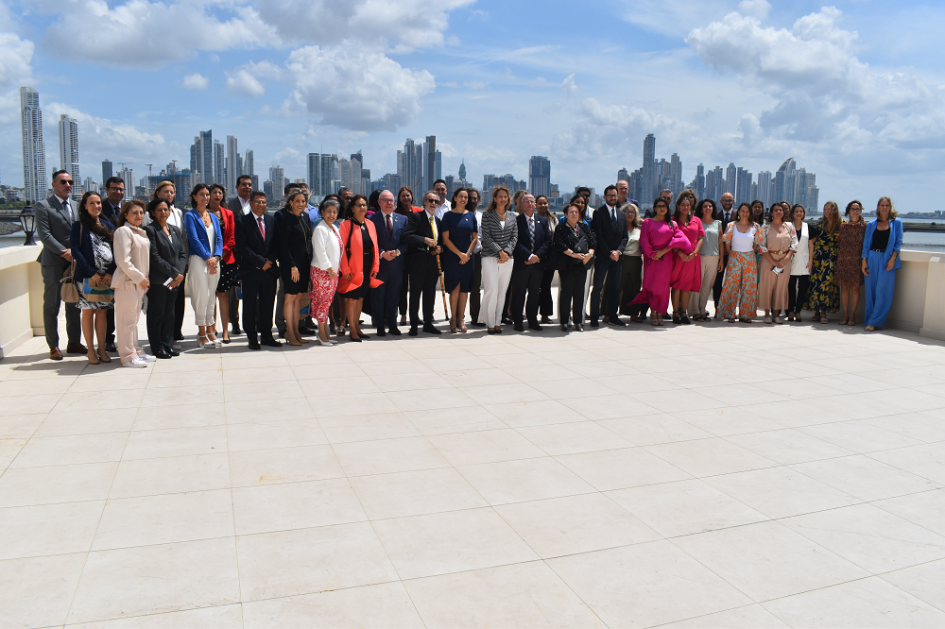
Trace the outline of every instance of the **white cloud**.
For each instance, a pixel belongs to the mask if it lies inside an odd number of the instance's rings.
[[[771,8],[770,3],[766,0],[742,0],[738,6],[738,11],[743,15],[758,18],[756,19],[762,20],[766,19]]]
[[[188,59],[194,50],[221,51],[236,48],[251,48],[266,45],[276,39],[275,31],[261,22],[255,8],[237,5],[229,0],[183,0],[177,3],[151,2],[147,0],[132,0],[113,7],[103,0],[68,0],[41,5],[59,16],[47,30],[42,41],[43,48],[55,56],[72,61],[82,60],[114,67],[159,68],[171,61]]]
[[[561,88],[566,95],[570,97],[576,96],[579,90],[574,78],[576,74],[572,73],[565,78],[562,83]]]
[[[204,90],[208,88],[210,82],[209,78],[205,77],[198,73],[195,73],[190,75],[185,76],[182,83],[185,89],[194,90]]]
[[[132,125],[94,116],[69,105],[57,102],[53,102],[43,105],[46,125],[54,125],[62,113],[77,120],[80,137],[80,159],[89,164],[94,164],[96,160],[110,156],[114,159],[130,163],[140,163],[151,161],[162,164],[167,161],[170,148],[161,134],[144,132]],[[54,149],[47,139],[47,149]],[[94,174],[94,166],[89,174]],[[55,134],[46,136],[55,138]]]
[[[343,45],[332,48],[309,46],[293,51],[287,59],[285,77],[294,87],[293,96],[296,103],[305,107],[309,112],[320,116],[323,123],[360,131],[392,130],[407,123],[419,113],[421,99],[435,90],[435,79],[428,71],[407,69],[381,53],[360,51],[356,45]]]
[[[339,43],[347,39],[375,49],[385,49],[393,42],[400,51],[444,45],[444,32],[448,26],[448,11],[471,4],[476,0],[351,0],[344,2],[333,0],[260,0],[259,17],[277,30],[277,36],[284,40],[307,42],[324,46]]]
[[[14,33],[0,33],[0,91],[20,86],[20,84],[30,79],[32,73],[31,66],[32,57],[34,52],[34,45],[32,41],[22,39]]]
[[[266,91],[259,79],[279,79],[283,74],[282,69],[269,62],[264,61],[259,63],[250,63],[225,73],[227,77],[226,88],[228,92],[252,98],[259,97]]]
[[[732,0],[624,0],[625,9],[623,17],[626,21],[669,37],[675,38],[697,26],[712,21],[732,10],[736,3]]]

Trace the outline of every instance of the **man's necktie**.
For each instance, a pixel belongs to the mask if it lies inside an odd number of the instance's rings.
[[[528,228],[531,246],[531,250],[534,251],[535,249],[535,235],[534,218],[528,218]]]
[[[434,216],[430,216],[429,220],[431,229],[432,236],[435,241],[439,240],[438,239],[435,223],[435,218]]]
[[[265,241],[265,228],[263,220],[261,216],[256,218],[259,226],[259,228],[263,241]]]
[[[390,214],[386,215],[386,222],[388,234],[389,237],[392,237],[392,219]]]
[[[73,220],[73,216],[68,197],[66,198],[63,204],[66,213],[70,219],[71,220]]]

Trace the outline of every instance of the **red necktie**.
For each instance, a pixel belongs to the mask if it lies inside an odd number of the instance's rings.
[[[260,232],[263,240],[265,241],[265,230],[264,223],[262,217],[257,217]]]
[[[386,217],[387,229],[389,237],[392,237],[392,222],[391,215],[387,214]]]

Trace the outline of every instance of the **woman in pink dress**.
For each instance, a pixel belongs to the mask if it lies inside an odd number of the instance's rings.
[[[672,269],[670,283],[672,290],[673,324],[690,324],[687,309],[691,292],[700,293],[702,282],[701,260],[699,252],[706,234],[701,219],[690,214],[693,206],[690,195],[686,191],[677,198],[674,220],[679,230],[690,242],[690,252],[678,250],[672,258]]]
[[[689,240],[677,227],[670,217],[668,204],[663,198],[657,198],[653,204],[654,218],[644,220],[641,228],[640,245],[644,259],[642,290],[629,304],[648,304],[651,310],[650,320],[652,326],[662,326],[662,314],[667,312],[670,295],[670,279],[673,268],[672,249],[688,253],[693,249]]]

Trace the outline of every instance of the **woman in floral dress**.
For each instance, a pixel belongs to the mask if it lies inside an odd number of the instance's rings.
[[[838,312],[840,302],[840,291],[835,277],[839,250],[839,238],[841,219],[838,206],[834,201],[828,201],[824,206],[822,219],[819,224],[821,235],[815,240],[811,276],[811,282],[807,309],[814,311],[814,321],[819,319],[822,324],[828,323],[827,314]]]
[[[836,274],[836,278],[840,288],[840,294],[843,311],[843,319],[839,325],[855,325],[856,314],[860,302],[861,288],[864,281],[861,265],[863,244],[867,223],[862,217],[862,204],[857,200],[853,200],[846,207],[845,216],[849,219],[841,224],[839,230],[839,251]]]

